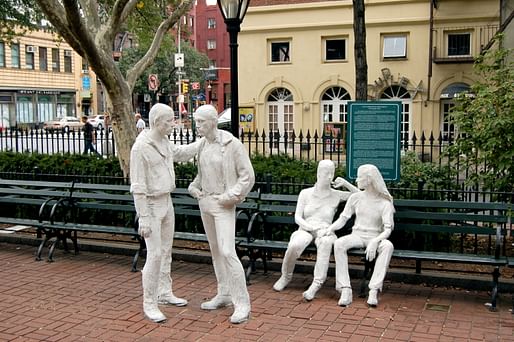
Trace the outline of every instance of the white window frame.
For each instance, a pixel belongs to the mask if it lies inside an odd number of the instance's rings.
[[[453,31],[451,32],[449,31],[445,33],[446,50],[446,54],[449,58],[468,57],[472,56],[473,47],[472,45],[473,39],[472,32],[468,31]],[[450,54],[450,36],[456,36],[458,35],[467,35],[469,38],[469,50],[467,54]]]
[[[347,37],[326,37],[324,38],[323,39],[323,58],[324,62],[332,63],[335,62],[340,62],[347,61],[348,49],[348,41]],[[343,41],[344,50],[343,53],[343,57],[341,58],[335,58],[329,59],[327,55],[328,49],[327,43],[330,41]]]
[[[407,34],[396,34],[394,35],[383,35],[382,40],[383,47],[382,50],[382,55],[384,59],[397,58],[407,58]]]
[[[208,39],[207,42],[207,48],[208,50],[212,50],[216,49],[216,40],[212,39]]]
[[[290,64],[292,59],[291,57],[291,53],[292,49],[291,39],[277,39],[273,40],[270,40],[268,44],[269,50],[269,63],[272,64]],[[274,52],[275,48],[279,48],[279,45],[286,45],[287,43],[287,54],[281,55],[282,53],[279,54],[279,60],[274,60]]]
[[[210,29],[215,29],[216,27],[216,19],[214,18],[208,18],[207,24],[207,28]]]

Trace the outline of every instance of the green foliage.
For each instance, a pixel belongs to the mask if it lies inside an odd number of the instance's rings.
[[[122,177],[123,175],[117,158],[110,157],[105,159],[90,155],[72,154],[55,154],[51,155],[45,154],[16,153],[10,152],[2,152],[0,155],[0,172],[27,173],[31,173],[36,172],[44,174],[83,175]]]
[[[458,186],[455,181],[456,169],[448,165],[441,165],[429,162],[422,162],[414,151],[408,151],[401,159],[400,181],[394,184],[394,187],[405,188],[417,188],[419,181],[428,189],[454,189]]]
[[[252,163],[257,177],[269,174],[275,182],[289,182],[310,184],[314,184],[316,180],[317,162],[310,160],[297,160],[283,154],[270,156],[256,155],[252,156]],[[336,170],[336,175],[343,177],[346,175],[345,168],[342,166],[338,166]]]
[[[451,114],[453,122],[458,129],[459,136],[454,145],[449,151],[454,160],[458,158],[465,158],[470,165],[474,165],[480,172],[474,177],[470,177],[469,181],[482,184],[486,189],[509,192],[514,190],[514,67],[512,49],[506,49],[500,48],[488,50],[485,54],[477,58],[474,65],[474,71],[480,80],[471,86],[471,90],[474,96],[460,96],[454,109]],[[495,37],[497,47],[501,46],[502,36]]]
[[[158,55],[155,60],[153,65],[145,70],[145,71],[137,81],[134,89],[134,93],[148,93],[148,87],[147,82],[149,74],[157,74],[159,79],[159,87],[158,92],[165,93],[172,93],[176,91],[178,79],[177,70],[174,66],[174,53],[178,51],[170,36],[166,36],[164,40]],[[204,75],[201,69],[208,67],[208,60],[207,56],[199,52],[188,44],[183,42],[181,48],[182,53],[184,53],[185,67],[182,69],[185,74],[182,78],[189,79],[190,82],[204,82]],[[143,57],[146,52],[147,48],[141,45],[139,47],[125,50],[119,66],[122,73],[126,74],[127,70]]]
[[[17,36],[23,35],[28,31],[34,30],[38,28],[40,22],[43,17],[36,2],[32,0],[0,0],[0,40],[4,40],[8,42],[12,41]]]

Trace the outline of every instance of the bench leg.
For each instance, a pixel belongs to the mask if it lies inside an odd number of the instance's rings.
[[[492,273],[493,277],[493,286],[491,294],[491,305],[489,310],[494,312],[497,311],[497,304],[498,286],[500,273],[499,271],[499,267],[495,267]]]
[[[144,253],[144,250],[146,246],[144,240],[138,236],[135,236],[133,237],[139,241],[139,248],[137,252],[135,254],[133,259],[132,264],[131,272],[136,272],[137,270],[137,265],[139,257]]]
[[[41,255],[45,245],[49,239],[49,238],[48,234],[45,234],[45,236],[41,243],[40,244],[36,253],[36,257],[35,260],[37,261],[41,261]]]
[[[51,244],[49,248],[48,256],[47,261],[49,262],[53,262],[53,254],[56,247],[60,239],[57,236],[54,241]]]

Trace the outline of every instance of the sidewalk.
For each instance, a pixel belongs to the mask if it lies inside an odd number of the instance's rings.
[[[296,274],[289,287],[281,293],[274,292],[271,287],[279,275],[276,271],[264,276],[261,271],[254,275],[249,290],[252,301],[252,319],[247,323],[233,326],[228,321],[233,309],[227,308],[209,312],[200,309],[200,303],[215,294],[216,286],[212,265],[179,261],[175,261],[172,266],[175,293],[190,300],[187,307],[161,307],[169,320],[163,324],[151,323],[143,318],[142,307],[141,274],[129,272],[130,258],[126,256],[86,252],[76,255],[56,251],[56,263],[34,262],[34,246],[0,243],[0,341],[269,341],[514,341],[514,318],[509,311],[511,305],[510,294],[500,294],[497,312],[491,312],[483,305],[490,300],[487,292],[404,284],[399,282],[387,282],[377,308],[368,308],[363,298],[354,297],[354,303],[348,308],[338,307],[333,276],[328,281],[312,302],[303,302],[302,293],[308,286],[312,278],[310,274]]]

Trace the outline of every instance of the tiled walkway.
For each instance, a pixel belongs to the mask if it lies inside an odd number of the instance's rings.
[[[190,303],[185,307],[162,307],[169,320],[163,324],[155,324],[144,320],[141,308],[142,295],[140,273],[129,272],[130,257],[125,256],[83,252],[76,256],[58,252],[54,263],[33,261],[34,247],[0,242],[0,341],[270,341],[514,341],[514,318],[509,311],[510,295],[501,294],[498,312],[489,312],[484,305],[489,299],[487,293],[388,282],[377,309],[368,308],[363,298],[354,298],[354,303],[348,308],[337,307],[337,299],[331,276],[313,302],[303,302],[302,293],[311,281],[311,274],[297,274],[287,289],[281,293],[273,292],[272,285],[279,275],[274,271],[265,276],[260,272],[253,276],[249,290],[252,300],[252,318],[247,324],[233,325],[227,321],[233,310],[229,308],[208,312],[200,310],[200,303],[215,294],[216,283],[211,265],[175,261],[172,266],[175,293],[188,299]]]

